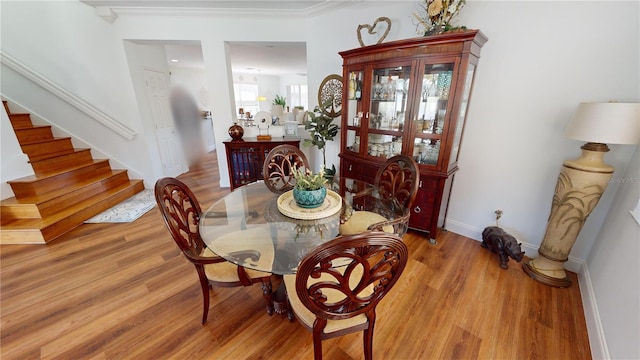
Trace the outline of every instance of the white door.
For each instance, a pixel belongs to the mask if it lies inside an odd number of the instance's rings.
[[[169,97],[169,78],[168,74],[162,72],[149,69],[144,69],[145,80],[147,95],[153,123],[155,128],[156,139],[158,146],[159,154],[163,168],[163,176],[174,177],[187,171],[188,169],[185,162],[184,155],[179,136],[176,132],[170,108]]]

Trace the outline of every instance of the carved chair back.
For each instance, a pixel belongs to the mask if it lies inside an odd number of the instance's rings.
[[[292,171],[294,167],[298,168],[303,167],[308,169],[309,165],[305,155],[300,149],[292,145],[284,144],[275,147],[269,152],[265,159],[263,167],[263,175],[265,184],[272,192],[280,194],[290,190],[295,186],[295,179]]]
[[[363,233],[338,237],[318,247],[301,261],[296,275],[295,284],[296,294],[304,306],[315,315],[316,319],[313,323],[314,353],[316,360],[322,357],[321,339],[342,335],[351,332],[364,331],[364,344],[365,358],[370,360],[372,353],[373,329],[376,316],[375,311],[377,305],[395,284],[405,267],[408,256],[408,250],[400,237],[389,233],[367,231]],[[328,321],[351,319],[357,316],[365,316],[367,321],[361,321],[330,334],[323,333]]]
[[[396,198],[401,205],[410,208],[417,194],[420,178],[418,167],[415,161],[411,157],[402,154],[394,156],[386,161],[376,174],[375,183],[381,196],[385,198]]]
[[[199,226],[200,218],[202,213],[201,208],[196,198],[190,189],[182,182],[174,178],[164,178],[157,181],[155,187],[155,195],[157,204],[163,217],[165,223],[178,247],[184,252],[188,259],[194,256],[199,256],[205,247],[199,231]]]

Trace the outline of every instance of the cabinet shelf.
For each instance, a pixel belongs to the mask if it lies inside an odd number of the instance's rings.
[[[439,224],[444,225],[452,181],[457,169],[458,156],[475,72],[481,49],[487,39],[478,29],[389,42],[341,52],[343,60],[343,78],[348,79],[354,78],[361,79],[362,98],[358,101],[347,99],[348,91],[343,92],[340,175],[373,182],[378,169],[388,158],[403,153],[417,161],[420,173],[420,185],[418,194],[411,207],[410,228],[429,233],[430,238],[435,240]],[[363,114],[369,114],[360,119],[360,126],[353,126],[353,119]],[[404,125],[395,128],[396,123]]]
[[[400,137],[403,136],[403,131],[397,130],[392,130],[391,128],[387,129],[383,128],[377,129],[375,129],[370,128],[366,130],[371,134],[378,134],[396,136]]]

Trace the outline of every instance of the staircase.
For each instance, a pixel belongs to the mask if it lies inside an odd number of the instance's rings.
[[[7,102],[3,102],[23,152],[28,156],[35,175],[8,181],[16,197],[0,201],[0,244],[43,244],[63,234],[80,225],[86,220],[121,202],[144,189],[143,180],[130,180],[126,170],[112,170],[108,160],[94,160],[89,149],[74,149],[70,138],[54,138],[50,126],[36,126],[32,124],[29,114],[12,114],[9,110]]]

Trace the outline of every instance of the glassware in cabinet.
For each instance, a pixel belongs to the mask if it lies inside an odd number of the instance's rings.
[[[360,151],[361,144],[359,132],[355,130],[349,129],[348,129],[346,133],[346,142],[347,146],[344,150],[358,154]]]
[[[397,65],[379,68],[374,68],[372,72],[372,83],[370,87],[369,118],[369,129],[389,130],[401,133],[404,129],[406,112],[408,108],[411,68],[410,64],[397,66]]]

